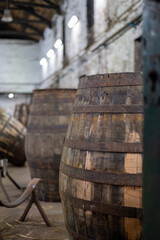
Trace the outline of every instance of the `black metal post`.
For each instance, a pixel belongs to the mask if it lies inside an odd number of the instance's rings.
[[[160,0],[144,0],[145,6],[143,16],[143,61],[144,83],[144,112],[145,116],[144,125],[144,162],[143,166],[144,178],[143,204],[144,208],[143,229],[144,240],[156,240],[160,239],[160,172]]]

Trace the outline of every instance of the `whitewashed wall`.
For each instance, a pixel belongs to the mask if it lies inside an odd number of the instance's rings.
[[[62,8],[65,13],[65,17],[66,25],[65,29],[66,45],[66,53],[67,65],[63,66],[62,64],[63,60],[58,63],[58,53],[55,54],[54,59],[52,59],[52,65],[49,69],[49,63],[46,68],[46,74],[43,78],[43,82],[40,86],[40,88],[49,87],[72,88],[76,88],[78,84],[79,76],[86,74],[87,75],[102,73],[125,72],[129,72],[134,71],[134,40],[141,36],[141,25],[140,18],[142,14],[142,0],[94,0],[94,43],[89,47],[87,47],[87,19],[86,0],[65,0]],[[47,46],[53,47],[57,37],[56,35],[57,31],[62,40],[62,17],[56,15],[53,20],[53,30],[51,30],[53,38],[45,34],[45,39],[41,41],[40,45],[41,53],[41,57],[45,55],[47,50]],[[72,29],[67,28],[67,24],[70,18],[74,13],[79,19],[78,24]]]
[[[108,26],[108,0],[93,0],[95,1],[94,4],[94,35],[95,41],[98,41],[104,34],[107,30]],[[116,4],[113,1],[112,0],[112,5]]]
[[[80,0],[82,1],[76,0],[72,0],[74,1],[68,1],[68,6],[64,9],[66,13],[65,16],[65,25],[66,45],[66,56],[69,63],[73,62],[76,57],[78,58],[82,53],[83,51],[87,46],[87,31],[86,12],[86,0]],[[75,15],[77,16],[79,20],[78,22],[73,29],[68,28],[68,23],[71,18],[74,14]]]
[[[32,41],[24,40],[0,40],[0,92],[15,92],[26,93],[30,92],[36,87],[38,87],[38,85],[41,81],[41,72],[39,62],[39,44]]]

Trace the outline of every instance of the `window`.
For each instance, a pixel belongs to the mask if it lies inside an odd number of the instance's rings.
[[[88,42],[88,46],[92,44],[94,40],[94,34],[93,30],[94,22],[94,0],[87,0],[87,32]]]
[[[134,42],[135,47],[135,51],[134,64],[134,69],[137,73],[137,71],[142,71],[142,48],[141,37],[137,38],[139,39],[135,39],[135,44]]]

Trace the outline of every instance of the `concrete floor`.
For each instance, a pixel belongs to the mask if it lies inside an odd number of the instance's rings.
[[[19,222],[19,218],[22,214],[26,206],[28,201],[25,201],[23,204],[15,208],[11,208],[9,209],[4,207],[0,207],[0,233],[4,240],[30,240],[28,239],[37,240],[68,240],[68,237],[64,222],[63,214],[62,210],[61,203],[54,203],[40,202],[52,226],[51,228],[46,226],[35,205],[33,205],[28,214],[24,222]],[[26,187],[30,180],[29,171],[28,166],[22,167],[16,167],[9,164],[8,171],[15,181],[22,187]],[[22,194],[21,190],[18,190],[6,176],[3,180],[4,185],[12,201],[18,198]],[[1,189],[0,190],[0,199],[7,201]],[[1,235],[0,239],[1,240]]]

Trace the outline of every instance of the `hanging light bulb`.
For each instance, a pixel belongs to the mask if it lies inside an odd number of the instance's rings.
[[[12,22],[13,20],[13,18],[8,7],[8,0],[6,0],[6,4],[3,15],[1,19],[1,21],[6,22]]]

